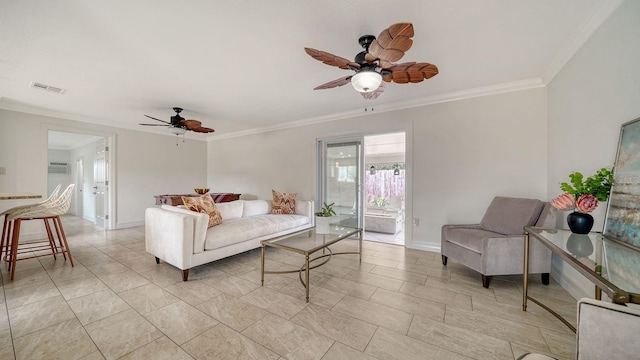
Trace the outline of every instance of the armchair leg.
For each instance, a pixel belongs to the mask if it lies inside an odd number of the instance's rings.
[[[160,262],[160,259],[157,257],[155,257],[156,263],[157,264],[161,263]]]
[[[548,273],[542,273],[541,276],[542,283],[545,285],[549,285],[550,279],[550,274]]]
[[[185,283],[188,279],[189,271],[189,269],[185,269],[187,270],[182,270],[182,276],[184,282],[185,280]]]
[[[482,275],[482,279],[483,287],[485,288],[489,288],[489,287],[491,276]]]
[[[442,259],[442,262],[445,267],[447,264],[448,257],[444,255],[441,255]]]

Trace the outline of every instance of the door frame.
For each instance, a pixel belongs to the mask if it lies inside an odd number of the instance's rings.
[[[391,127],[369,132],[328,136],[315,139],[318,145],[321,141],[328,141],[337,142],[343,139],[347,139],[362,138],[362,144],[364,147],[364,137],[368,136],[385,134],[390,133],[405,132],[405,220],[404,231],[405,235],[404,244],[404,248],[415,248],[413,239],[414,227],[413,202],[413,185],[414,181],[413,176],[413,124],[405,124],[406,126]],[[316,175],[316,180],[317,200],[322,199],[320,189],[323,185],[322,179],[323,173],[322,164],[317,164],[316,168],[318,172]],[[321,160],[322,148],[316,144],[316,161]],[[364,222],[364,208],[361,212],[362,219],[361,224]],[[364,184],[359,184],[361,193],[362,193]],[[364,149],[360,154],[364,158]],[[365,181],[362,176],[360,181]],[[322,205],[318,203],[316,206]]]
[[[85,179],[84,178],[84,157],[79,155],[76,159],[75,174],[75,179],[74,183],[76,184],[75,188],[76,194],[76,216],[84,217],[84,207],[83,188]],[[78,165],[81,165],[82,169],[80,169]]]
[[[363,190],[363,177],[364,153],[363,149],[364,145],[364,135],[352,135],[348,136],[340,136],[321,138],[316,139],[318,157],[317,158],[317,187],[316,185],[317,194],[316,211],[322,207],[322,202],[325,197],[326,191],[326,173],[327,151],[327,144],[354,143],[359,143],[360,147],[358,158],[358,181],[356,184],[356,204],[358,216],[357,217],[357,227],[363,227],[364,221],[364,216]]]
[[[116,196],[117,178],[116,167],[116,133],[107,132],[54,124],[41,124],[41,131],[41,163],[42,168],[46,169],[48,165],[48,133],[50,130],[55,131],[75,133],[103,137],[105,140],[105,146],[109,146],[108,159],[109,162],[107,167],[109,174],[109,190],[107,199],[106,214],[109,218],[105,220],[105,225],[104,229],[110,230],[116,228],[116,224],[115,220],[117,217]],[[46,190],[47,184],[47,180],[45,179],[43,186]]]

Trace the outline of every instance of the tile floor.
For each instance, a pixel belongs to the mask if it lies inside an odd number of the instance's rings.
[[[5,264],[0,265],[3,285],[0,295],[0,359],[331,359],[514,359],[526,352],[540,352],[562,359],[573,359],[575,337],[563,324],[532,303],[526,313],[521,310],[521,284],[518,276],[493,279],[490,290],[482,287],[479,275],[451,261],[446,268],[441,265],[439,254],[407,249],[394,245],[365,241],[362,265],[358,263],[356,254],[336,256],[327,264],[312,271],[311,279],[311,302],[304,302],[304,291],[296,275],[267,275],[264,288],[259,285],[259,249],[192,269],[189,282],[182,282],[180,271],[164,263],[156,266],[154,257],[144,251],[144,228],[103,231],[78,218],[66,216],[63,220],[75,261],[73,268],[61,258],[48,257],[18,262],[15,281],[9,281]],[[556,283],[544,287],[536,277],[530,291],[575,321],[575,300]],[[271,269],[299,267],[301,259],[293,254],[268,248],[266,266]],[[355,248],[356,241],[345,241],[338,248]]]
[[[367,240],[384,243],[398,245],[404,245],[404,231],[397,234],[389,234],[367,231],[365,237]]]

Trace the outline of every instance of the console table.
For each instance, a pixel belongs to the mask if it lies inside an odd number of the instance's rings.
[[[607,237],[595,231],[585,235],[575,234],[568,230],[554,229],[525,226],[524,242],[523,300],[523,311],[526,311],[528,299],[548,311],[575,332],[575,328],[557,313],[537,300],[528,295],[529,246],[531,238],[537,240],[595,285],[595,298],[599,300],[603,291],[614,303],[621,304],[631,303],[640,304],[640,251],[626,244]]]
[[[165,194],[161,195],[155,195],[155,205],[170,205],[174,206],[183,205],[182,197],[192,197],[201,196],[201,194]],[[207,193],[211,196],[215,203],[228,202],[232,201],[239,200],[241,194],[229,193]]]

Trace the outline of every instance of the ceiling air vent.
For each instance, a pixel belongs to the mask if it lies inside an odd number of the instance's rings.
[[[60,88],[51,86],[44,84],[35,82],[31,82],[30,86],[37,89],[44,90],[50,92],[60,94],[64,94],[65,90]]]

